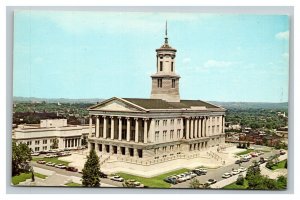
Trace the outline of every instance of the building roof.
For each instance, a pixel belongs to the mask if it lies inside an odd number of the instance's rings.
[[[216,108],[222,108],[203,101],[197,100],[180,100],[180,102],[168,102],[164,100],[160,99],[151,99],[131,98],[122,98],[125,100],[137,105],[146,109],[178,109],[196,107]]]

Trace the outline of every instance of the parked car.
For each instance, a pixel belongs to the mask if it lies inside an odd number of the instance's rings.
[[[244,162],[248,162],[250,159],[244,157],[240,159],[242,160],[240,161]]]
[[[201,170],[195,169],[193,170],[192,171],[192,172],[199,176],[203,174],[203,172],[199,171]]]
[[[49,162],[47,162],[46,165],[49,166],[55,166],[55,163]]]
[[[178,182],[176,177],[166,177],[164,180],[165,182],[173,184],[177,184]]]
[[[222,176],[222,178],[228,178],[232,176],[232,174],[230,173],[224,173]]]
[[[186,173],[188,174],[192,177],[190,178],[194,178],[197,177],[197,174],[191,171],[191,172]]]
[[[231,174],[234,175],[236,175],[240,173],[238,170],[234,169],[235,170],[232,170]]]
[[[281,155],[285,155],[286,153],[286,152],[282,150],[281,149],[279,154]]]
[[[40,164],[46,164],[46,161],[44,160],[38,160],[37,163]]]
[[[107,178],[108,177],[107,174],[104,173],[100,171],[100,178]]]
[[[183,175],[176,175],[177,179],[177,180],[179,183],[183,182],[187,180],[185,176]]]
[[[55,165],[55,167],[61,169],[65,169],[66,167],[66,166],[62,164],[59,164]]]
[[[243,162],[241,160],[237,160],[236,159],[235,164],[239,164]]]
[[[39,156],[41,154],[38,152],[35,152],[31,153],[31,156]]]
[[[123,182],[124,180],[122,177],[118,176],[113,176],[109,178],[114,181]]]
[[[67,172],[68,171],[77,172],[79,170],[77,168],[73,167],[66,167]]]
[[[248,169],[244,167],[240,167],[238,170],[239,172],[243,172],[247,170]]]
[[[254,152],[253,151],[250,155],[253,157],[258,157],[258,154]]]
[[[203,175],[207,174],[207,169],[203,168],[197,168],[197,170],[199,170],[202,174]]]
[[[217,182],[217,180],[213,179],[207,179],[209,180],[205,182],[209,185],[213,184]]]
[[[44,157],[47,158],[53,158],[58,156],[54,154],[53,154],[48,154]]]

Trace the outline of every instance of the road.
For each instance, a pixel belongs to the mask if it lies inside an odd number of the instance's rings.
[[[247,162],[243,162],[240,166],[237,164],[233,164],[215,169],[207,169],[207,174],[205,175],[195,177],[201,182],[199,183],[204,183],[209,179],[214,179],[218,181],[224,180],[224,178],[222,178],[222,175],[226,172],[231,172],[233,168],[234,169],[238,169],[241,166],[248,168],[251,164],[252,166],[254,160],[258,161],[261,156],[266,157],[272,156],[273,155],[280,152],[277,150],[272,150],[271,152],[267,152],[260,156],[255,158],[249,159],[251,160]],[[189,183],[190,185],[191,180],[185,182],[176,184],[177,185],[172,185],[172,188],[189,188]],[[233,176],[237,178],[239,176],[237,175]],[[233,182],[237,180],[235,179],[231,179],[234,180]]]
[[[64,169],[54,168],[56,167],[47,166],[43,164],[39,164],[35,162],[31,161],[31,165],[37,167],[44,169],[45,169],[56,172],[58,174],[64,175],[67,176],[71,176],[82,177],[82,174],[78,173],[79,172],[74,172],[68,171]],[[112,181],[112,180],[105,178],[100,178],[100,183],[103,183],[119,187],[123,187],[121,182]]]

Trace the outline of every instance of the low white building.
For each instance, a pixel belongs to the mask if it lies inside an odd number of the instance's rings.
[[[82,146],[82,141],[85,137],[87,139],[89,132],[89,126],[81,125],[67,125],[67,119],[47,119],[45,120],[41,120],[39,124],[26,124],[18,125],[18,128],[13,129],[13,133],[12,137],[15,142],[20,143],[22,142],[27,144],[31,150],[35,152],[44,151],[52,149],[53,141],[56,140],[58,141],[58,149],[64,149],[66,148],[71,149],[75,149]]]

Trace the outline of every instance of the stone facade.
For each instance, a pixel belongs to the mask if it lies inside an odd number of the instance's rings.
[[[17,128],[13,129],[13,133],[12,138],[16,143],[26,143],[31,150],[35,152],[46,151],[52,149],[53,140],[56,139],[58,140],[58,149],[76,149],[82,146],[82,138],[88,138],[91,128],[88,126],[81,125],[79,126],[71,125],[67,125],[67,119],[52,119],[50,120],[41,120],[40,125],[33,124],[23,125],[19,125]]]

